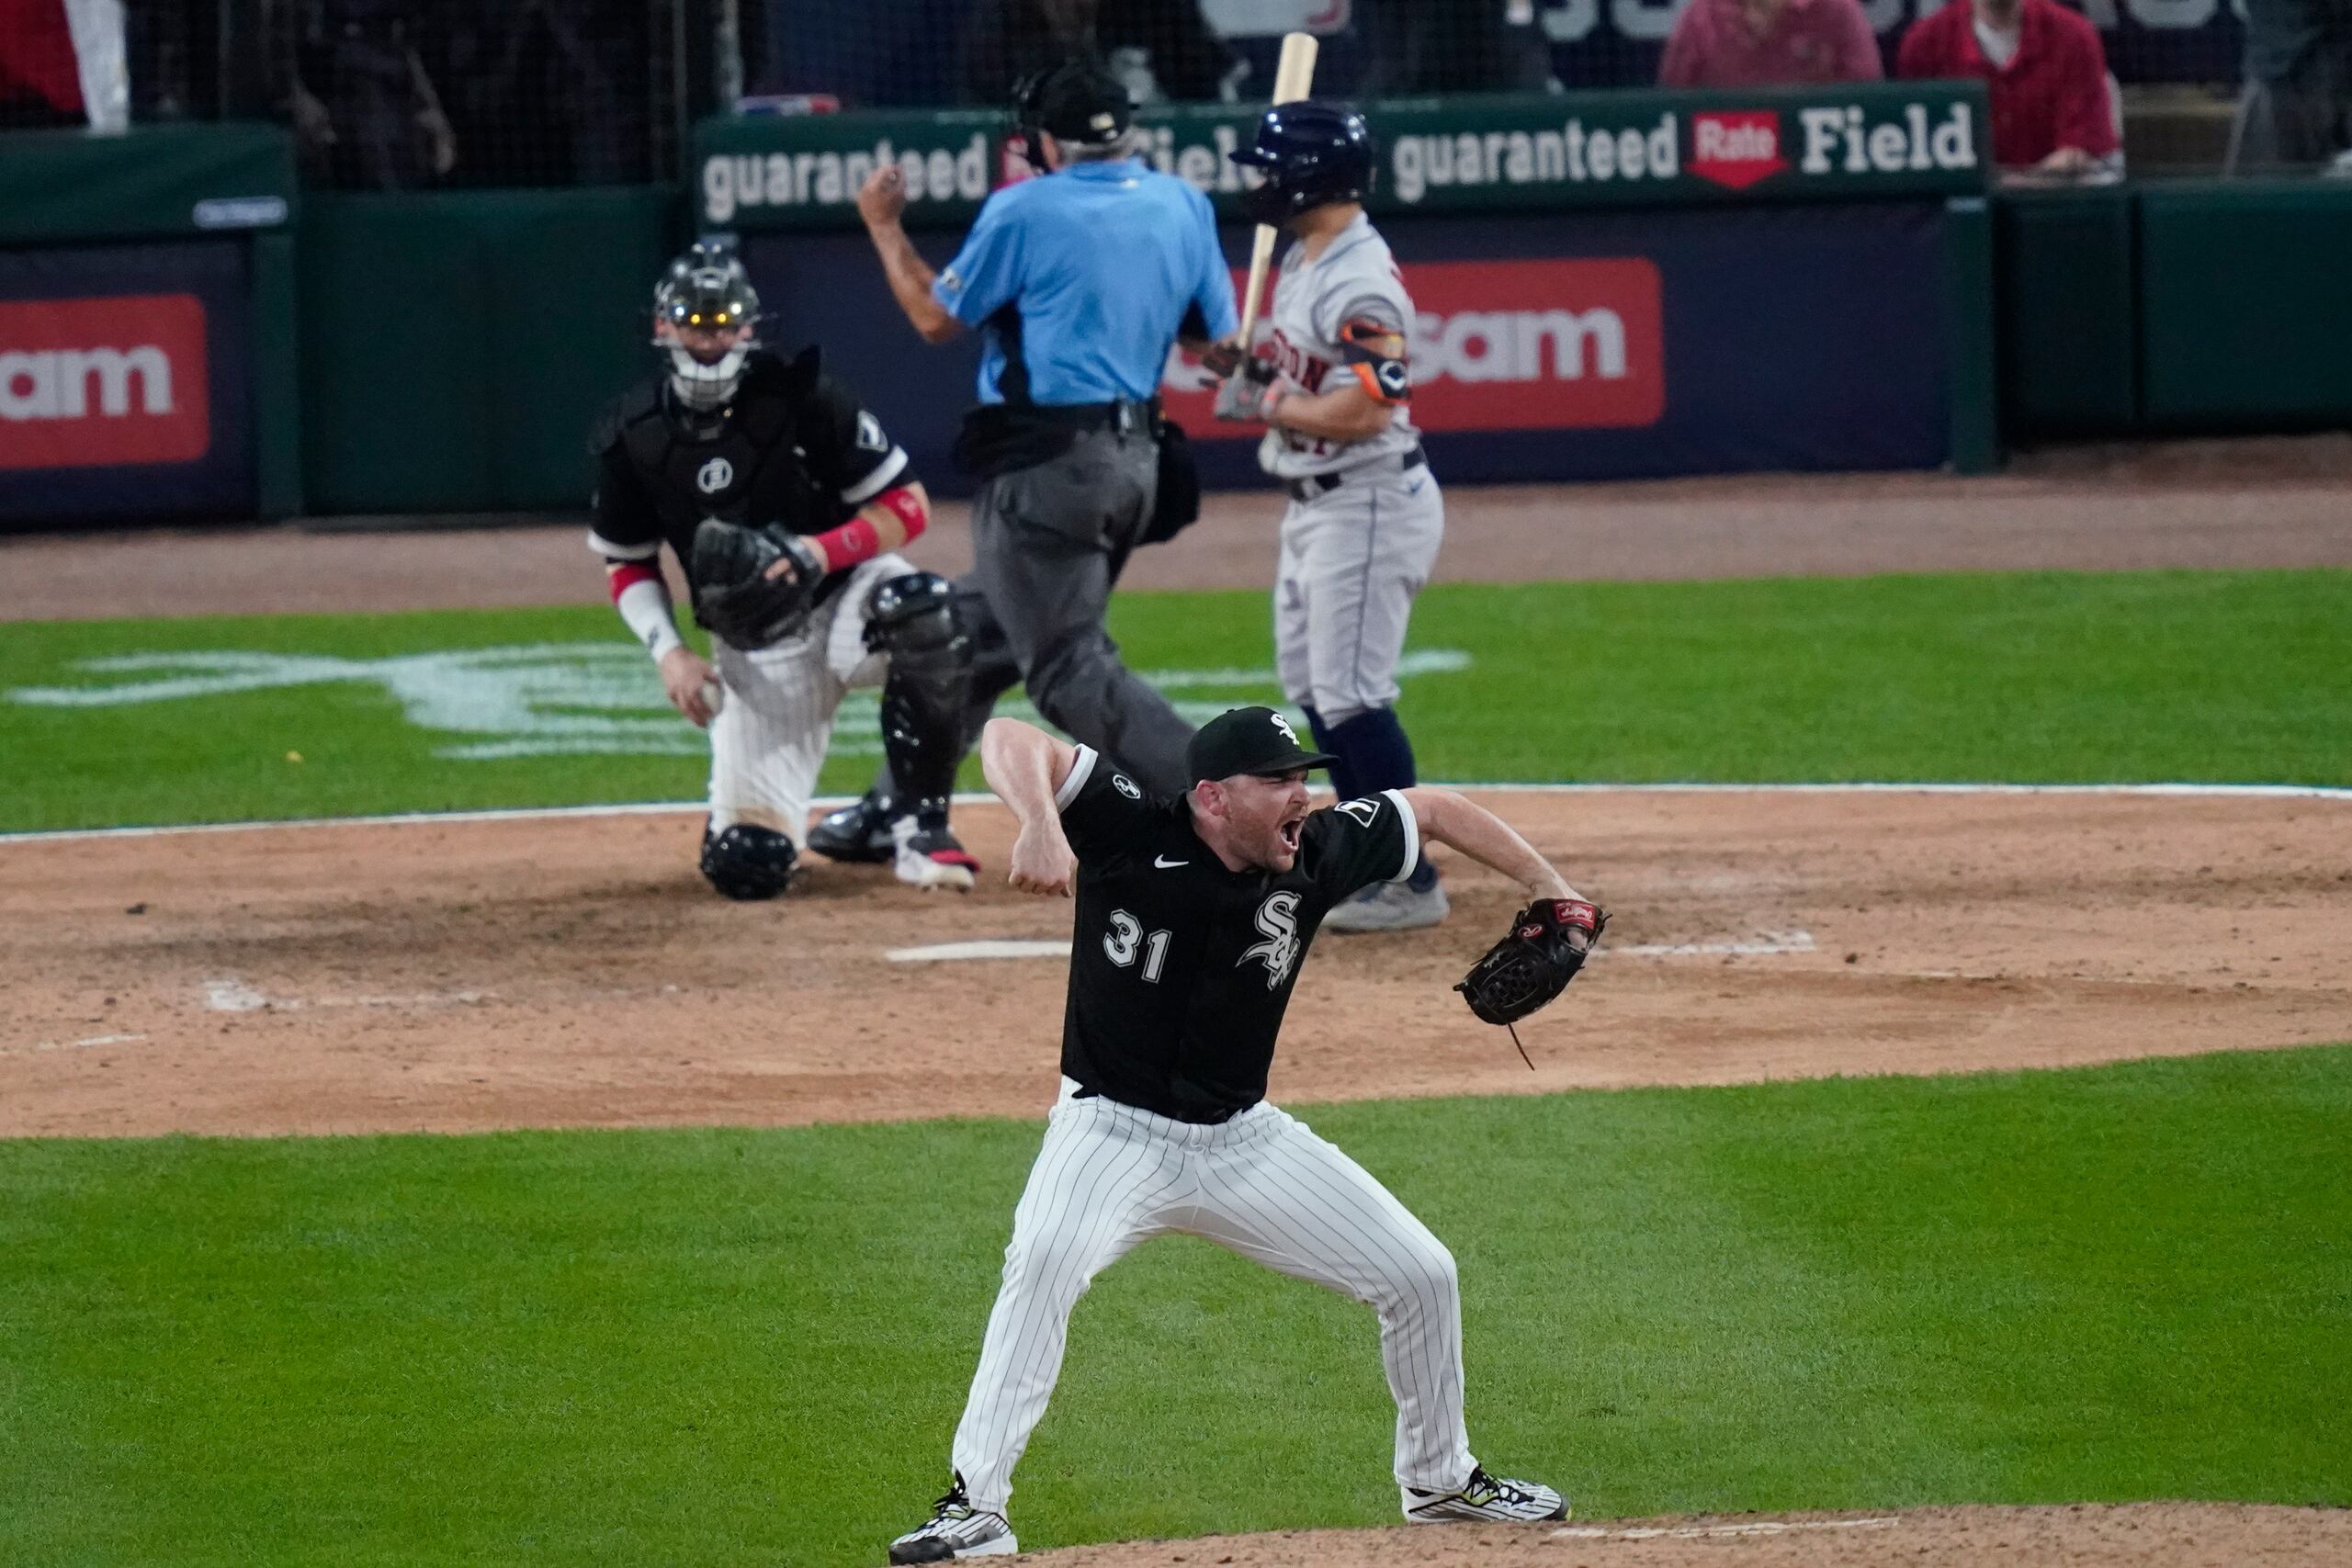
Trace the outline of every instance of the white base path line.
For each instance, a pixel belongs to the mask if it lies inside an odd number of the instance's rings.
[[[1597,954],[1601,957],[1614,956],[1770,955],[1816,952],[1815,940],[1808,930],[1760,932],[1754,940],[1733,940],[1677,943],[1611,945],[1603,938]]]
[[[396,996],[273,999],[232,976],[205,981],[206,1005],[209,1010],[236,1013],[264,1010],[294,1010],[308,1007],[325,1008],[462,1006],[478,1004],[494,994],[469,990]]]
[[[103,1035],[61,1043],[51,1041],[36,1042],[25,1046],[13,1048],[17,1053],[43,1053],[60,1050],[91,1048],[141,1042],[149,1038],[145,1033],[119,1033]],[[9,1054],[5,1050],[0,1050],[0,1054]]]
[[[1615,1529],[1595,1527],[1564,1527],[1548,1532],[1550,1539],[1644,1540],[1657,1539],[1691,1539],[1715,1537],[1771,1536],[1793,1531],[1833,1529],[1883,1529],[1895,1528],[1902,1522],[1895,1517],[1813,1521],[1761,1521],[1754,1523],[1681,1527],[1642,1527]]]
[[[2352,800],[2352,788],[2244,784],[2026,784],[1992,783],[1637,784],[1450,783],[1442,786],[1473,793],[1562,794],[1909,794],[2014,795],[2053,795],[2126,796]],[[254,831],[283,829],[426,825],[701,813],[708,809],[703,802],[658,802],[210,823],[27,831],[0,833],[0,844]],[[956,806],[985,804],[995,798],[986,792],[959,792],[952,797]],[[820,811],[849,804],[854,796],[822,796],[811,803]]]
[[[1040,958],[1068,958],[1072,943],[1067,939],[1034,940],[1000,939],[960,942],[886,951],[886,960],[896,963]]]
[[[1066,939],[983,939],[888,950],[884,955],[888,962],[904,963],[1068,958],[1071,943]],[[1639,957],[1712,955],[1772,955],[1816,952],[1815,941],[1808,931],[1761,932],[1757,939],[1611,947],[1604,939],[1600,951],[1601,956]]]

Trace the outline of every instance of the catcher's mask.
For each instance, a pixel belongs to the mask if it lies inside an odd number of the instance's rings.
[[[697,412],[709,412],[724,406],[732,397],[744,374],[747,356],[757,344],[758,297],[737,256],[732,238],[709,238],[698,242],[673,262],[655,291],[655,345],[667,353],[671,363],[670,386],[683,405]]]

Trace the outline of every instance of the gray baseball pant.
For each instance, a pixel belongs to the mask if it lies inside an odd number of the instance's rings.
[[[1112,588],[1150,521],[1158,488],[1158,447],[1147,430],[1109,428],[1080,434],[1068,451],[1046,463],[991,477],[975,498],[972,518],[975,567],[956,583],[959,616],[972,641],[972,696],[964,738],[972,746],[1001,694],[1023,682],[1031,701],[1046,721],[1114,760],[1154,792],[1173,796],[1191,787],[1183,757],[1193,728],[1155,688],[1125,667],[1102,625]],[[891,792],[886,769],[876,788]]]

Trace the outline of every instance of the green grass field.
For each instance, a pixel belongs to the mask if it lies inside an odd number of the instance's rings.
[[[967,1122],[794,1130],[0,1145],[0,1562],[871,1563],[936,1492],[1035,1124]],[[2056,1073],[1356,1105],[1311,1113],[1450,1241],[1464,1274],[1473,1434],[1485,1457],[1564,1483],[1585,1514],[2173,1497],[2352,1505],[2352,1048],[2173,1060]],[[1188,1241],[1163,1241],[1111,1269],[1079,1309],[1064,1384],[1022,1470],[1015,1523],[1030,1546],[1196,1531],[1391,1522],[1388,1407],[1368,1311]]]
[[[2352,784],[2352,661],[2343,658],[2343,627],[2352,624],[2352,572],[2309,572],[1918,577],[1830,581],[1438,587],[1419,604],[1402,706],[1429,776],[1452,780],[2222,782]],[[665,708],[651,669],[602,606],[560,610],[0,626],[0,830],[695,798],[704,783],[701,739]],[[1276,697],[1263,594],[1123,595],[1114,620],[1128,658],[1200,713]],[[824,787],[854,791],[873,768],[872,705],[847,708]]]
[[[953,1122],[846,1128],[252,1141],[0,1141],[0,1564],[871,1563],[938,1489],[1035,1124]],[[1340,1106],[1311,1114],[1429,1220],[1464,1263],[1474,1432],[1485,1458],[1566,1486],[1583,1515],[2169,1497],[2352,1504],[2352,1046],[2047,1073]],[[2352,573],[2323,571],[1437,588],[1421,603],[1404,708],[1431,777],[1498,780],[2173,780],[2352,784]],[[648,665],[601,607],[526,613],[0,626],[0,830],[695,797],[701,740],[665,710]],[[1023,1468],[1015,1517],[1025,1544],[1393,1520],[1388,1409],[1369,1313],[1190,1242],[1160,1242],[1108,1273],[1080,1309],[1064,1385]],[[1132,595],[1115,622],[1128,656],[1199,712],[1274,696],[1262,595]],[[872,707],[849,707],[825,784],[854,789],[871,765]]]

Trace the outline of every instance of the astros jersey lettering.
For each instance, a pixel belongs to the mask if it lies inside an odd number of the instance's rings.
[[[1261,466],[1283,479],[1347,470],[1383,457],[1394,460],[1415,446],[1419,437],[1409,415],[1406,347],[1415,311],[1388,246],[1365,216],[1359,216],[1315,260],[1306,260],[1304,244],[1293,243],[1283,262],[1272,299],[1270,341],[1255,352],[1271,355],[1279,369],[1307,393],[1328,392],[1340,377],[1354,377],[1378,400],[1394,406],[1388,427],[1370,438],[1338,444],[1283,429],[1271,429],[1261,446]]]

